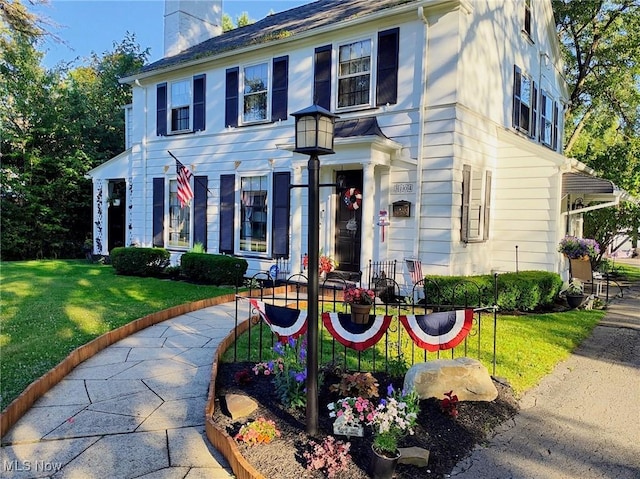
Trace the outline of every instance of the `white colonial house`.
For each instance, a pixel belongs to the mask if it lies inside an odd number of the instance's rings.
[[[320,245],[323,252],[336,258],[342,271],[362,271],[369,261],[398,260],[397,281],[407,283],[406,258],[419,259],[425,274],[464,275],[516,270],[544,270],[564,273],[567,267],[556,248],[565,233],[580,233],[581,210],[616,204],[623,192],[562,153],[563,114],[568,98],[550,0],[322,0],[264,18],[252,25],[221,33],[221,1],[167,1],[165,15],[165,57],[122,80],[133,87],[133,103],[126,108],[127,150],[90,172],[94,190],[94,251],[105,255],[116,245],[161,246],[171,251],[174,263],[196,243],[202,243],[208,252],[240,256],[249,261],[249,274],[268,270],[278,259],[287,258],[292,273],[301,271],[301,258],[307,251],[307,194],[305,188],[289,188],[307,182],[307,156],[294,153],[294,113],[316,103],[339,116],[336,123],[335,154],[321,157],[321,183],[338,183],[342,188],[321,188]],[[176,158],[192,172],[193,200],[183,208],[177,198]]]

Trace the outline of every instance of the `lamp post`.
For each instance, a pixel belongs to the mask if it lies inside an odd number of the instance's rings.
[[[318,155],[333,154],[334,131],[336,115],[317,105],[312,106],[291,114],[295,119],[295,147],[294,152],[310,155],[308,162],[308,220],[309,224],[308,239],[308,252],[307,319],[308,323],[307,332],[307,373],[306,386],[307,390],[306,415],[307,424],[306,430],[309,435],[317,435],[318,429],[318,315],[319,263],[319,178],[320,166]]]

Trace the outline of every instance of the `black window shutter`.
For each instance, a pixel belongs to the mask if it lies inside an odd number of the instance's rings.
[[[290,172],[273,172],[273,200],[272,223],[272,253],[275,258],[289,258],[289,229],[290,207]]]
[[[469,214],[470,204],[471,182],[471,167],[468,165],[463,165],[462,197],[461,229],[461,241],[468,242],[469,238]]]
[[[164,205],[165,187],[164,178],[153,178],[153,211],[152,215],[153,235],[153,247],[164,247]]]
[[[537,130],[538,110],[538,91],[536,83],[533,81],[531,81],[532,86],[531,111],[531,121],[530,137],[535,139]]]
[[[514,73],[513,96],[513,127],[517,129],[520,127],[520,121],[521,99],[521,69],[514,65]]]
[[[201,243],[204,247],[206,252],[207,242],[207,190],[208,176],[194,176],[194,224],[193,229],[194,243]]]
[[[485,179],[485,187],[484,210],[484,222],[483,239],[486,241],[489,237],[490,221],[491,199],[492,175],[491,171],[487,171]]]
[[[239,80],[239,67],[226,69],[226,79],[225,126],[230,126],[234,127],[238,126],[238,106],[239,100],[238,96]]]
[[[234,220],[235,198],[235,175],[221,175],[220,180],[220,240],[219,253],[233,254],[234,250]]]
[[[287,119],[288,102],[288,56],[284,56],[273,59],[273,77],[272,100],[272,121],[285,120]]]
[[[314,90],[313,103],[318,105],[330,111],[331,109],[331,61],[332,49],[331,45],[315,48],[314,77]]]
[[[156,120],[157,136],[166,136],[167,132],[167,83],[162,83],[157,85],[157,111]]]
[[[200,131],[205,130],[206,126],[206,74],[198,75],[193,77],[193,89],[194,93],[193,98],[193,127],[194,131]]]
[[[399,55],[399,28],[396,28],[380,32],[379,31],[378,38],[377,77],[376,96],[376,105],[378,106],[397,103]]]
[[[559,112],[558,103],[554,101],[553,104],[553,121],[552,136],[551,143],[554,151],[558,151],[558,142],[559,120]]]

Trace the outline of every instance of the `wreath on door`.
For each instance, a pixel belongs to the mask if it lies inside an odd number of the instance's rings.
[[[362,197],[362,193],[356,188],[353,187],[346,190],[343,196],[343,201],[349,210],[356,210],[361,207]]]

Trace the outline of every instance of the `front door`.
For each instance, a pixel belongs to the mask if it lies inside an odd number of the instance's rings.
[[[340,191],[340,195],[336,210],[336,223],[335,256],[338,263],[338,269],[342,271],[360,272],[361,233],[362,203],[361,193],[363,181],[362,170],[336,171],[336,182],[340,178],[346,189]]]

